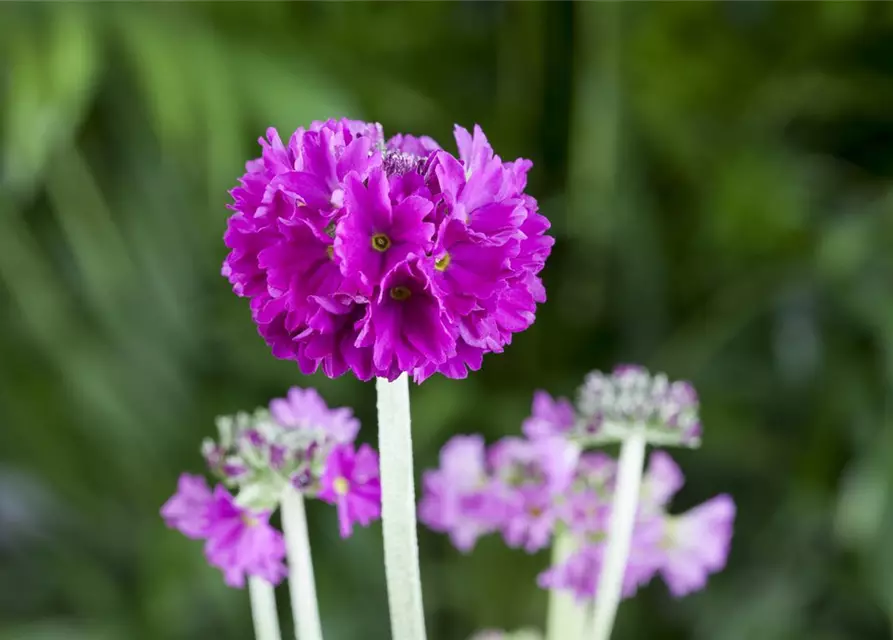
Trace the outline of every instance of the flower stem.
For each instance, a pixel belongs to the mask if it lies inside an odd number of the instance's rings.
[[[256,640],[281,640],[281,637],[274,588],[269,582],[261,578],[250,576],[248,582],[251,608]]]
[[[382,496],[382,521],[384,544],[384,554],[392,636],[392,640],[422,640],[426,638],[419,565],[415,507],[415,501],[408,379],[405,373],[392,382],[379,377],[376,382],[378,401],[379,447]]]
[[[618,463],[618,468],[606,549],[599,579],[590,632],[586,635],[591,640],[609,640],[622,594],[623,581],[629,555],[641,485],[646,445],[646,435],[644,429],[638,428],[629,433],[622,442]]]
[[[567,592],[552,588],[549,592],[549,598],[547,616],[546,640],[581,640],[585,623],[586,608],[582,606]],[[576,549],[576,542],[570,532],[565,531],[558,534],[553,541],[552,554],[552,565],[556,566],[565,562]]]
[[[289,590],[295,634],[298,640],[323,640],[319,615],[312,560],[304,503],[301,493],[289,485],[283,492],[281,507],[282,522],[287,550],[289,570]]]

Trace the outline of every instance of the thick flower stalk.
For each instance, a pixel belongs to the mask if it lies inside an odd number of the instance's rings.
[[[524,192],[530,160],[504,161],[494,153],[481,129],[455,128],[458,157],[446,151],[430,138],[398,135],[385,141],[380,125],[344,119],[314,123],[293,133],[286,144],[272,128],[260,142],[263,155],[247,164],[239,186],[232,190],[233,202],[224,241],[231,250],[221,270],[237,295],[249,298],[252,317],[276,357],[294,360],[305,374],[321,369],[332,378],[350,371],[363,381],[378,378],[385,554],[393,637],[397,640],[423,640],[425,636],[417,552],[407,375],[420,382],[435,373],[459,379],[480,368],[485,353],[501,352],[514,335],[534,323],[536,305],[546,299],[539,275],[553,244],[547,219],[538,213],[536,201]]]
[[[337,506],[341,537],[350,537],[354,524],[367,525],[381,515],[381,494],[377,455],[367,444],[355,449],[354,440],[360,427],[349,408],[329,409],[315,390],[292,388],[285,398],[272,400],[268,408],[218,419],[218,440],[206,439],[201,448],[210,471],[222,481],[212,490],[203,477],[182,474],[177,491],[160,511],[167,524],[191,538],[204,540],[206,557],[212,565],[222,569],[227,585],[242,588],[248,578],[258,640],[277,640],[279,634],[271,588],[288,575],[296,631],[301,640],[322,640],[304,505],[304,498],[317,498]],[[284,536],[269,524],[269,517],[281,505]],[[287,555],[288,568],[282,563]]]
[[[547,611],[546,630],[546,640],[561,640],[569,638],[581,638],[587,621],[586,616],[587,608],[586,603],[581,603],[571,594],[565,591],[557,589],[550,589]],[[578,549],[578,543],[573,533],[560,527],[555,533],[552,544],[552,556],[551,561],[554,566],[562,565],[568,561]]]
[[[547,637],[572,640],[593,632],[593,621],[582,624],[582,608],[609,591],[606,580],[616,580],[617,599],[634,595],[639,588],[659,575],[676,598],[705,587],[709,575],[725,567],[736,509],[731,497],[722,494],[681,515],[670,515],[667,505],[684,483],[681,470],[665,451],[652,452],[645,475],[641,476],[642,459],[616,460],[603,452],[588,450],[593,444],[607,441],[604,424],[618,437],[622,416],[636,416],[629,428],[645,434],[640,453],[649,434],[657,434],[662,443],[675,438],[680,444],[691,445],[697,416],[695,396],[689,385],[675,387],[660,376],[649,377],[650,386],[621,379],[633,372],[638,376],[645,370],[623,366],[616,371],[614,405],[593,403],[593,374],[581,390],[577,407],[565,399],[554,400],[544,391],[535,393],[532,414],[522,425],[526,438],[507,437],[487,448],[481,436],[455,436],[442,448],[439,468],[425,473],[419,512],[421,521],[432,529],[448,534],[457,549],[468,553],[482,534],[499,533],[508,545],[534,552],[546,546],[560,544],[560,560],[538,577],[539,586],[571,594],[580,604],[572,620],[558,620],[553,611]],[[626,552],[608,573],[605,569],[616,550],[612,539],[619,513],[630,519]],[[623,465],[640,475],[632,484],[621,477]],[[644,407],[632,403],[633,392],[648,398],[652,405]],[[660,424],[655,416],[678,416],[671,424]],[[623,483],[635,490],[617,501]],[[597,388],[604,398],[602,383]]]

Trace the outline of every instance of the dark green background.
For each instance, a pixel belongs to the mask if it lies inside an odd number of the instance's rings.
[[[690,481],[676,502],[683,509],[720,492],[732,492],[740,508],[729,567],[703,592],[676,603],[659,582],[622,607],[615,639],[877,640],[890,638],[893,623],[893,284],[893,3],[852,1],[814,3],[686,3],[146,4],[4,4],[0,9],[2,166],[0,234],[0,640],[243,640],[251,636],[246,593],[225,588],[197,545],[164,528],[157,512],[183,470],[199,471],[198,441],[212,432],[214,415],[262,405],[294,384],[318,386],[330,403],[355,406],[368,439],[375,439],[373,384],[302,377],[292,363],[273,360],[249,319],[248,308],[219,275],[228,193],[268,124],[286,133],[316,117],[345,116],[380,121],[388,132],[426,133],[450,147],[452,123],[481,124],[500,155],[535,160],[529,188],[553,223],[556,247],[544,273],[549,298],[533,327],[464,382],[435,378],[412,392],[418,468],[429,466],[452,433],[481,431],[491,439],[518,431],[535,387],[570,395],[588,370],[634,360],[693,381],[703,396],[704,447],[677,455]],[[546,602],[533,580],[546,561],[487,539],[467,558],[451,548],[445,538],[422,531],[420,541],[430,639],[461,640],[476,627],[540,624]],[[387,621],[379,525],[341,542],[332,508],[315,504],[309,509],[326,640],[386,639]]]

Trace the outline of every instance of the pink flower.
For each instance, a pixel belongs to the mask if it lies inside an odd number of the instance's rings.
[[[448,533],[452,542],[460,551],[467,552],[471,550],[480,536],[494,531],[499,523],[500,505],[490,490],[490,479],[486,467],[484,439],[480,436],[455,436],[445,444],[440,454],[440,468],[425,472],[423,479],[423,496],[419,506],[419,516],[421,521],[433,530]]]
[[[366,186],[356,174],[348,177],[346,188],[346,204],[352,214],[341,219],[336,228],[334,251],[341,264],[341,271],[348,279],[349,283],[365,296],[371,296],[375,288],[386,274],[412,254],[420,255],[428,249],[435,230],[434,224],[423,221],[434,206],[429,199],[416,195],[409,196],[392,207],[387,176],[380,170],[375,170],[369,175]]]
[[[545,301],[545,291],[539,276],[555,239],[546,235],[549,225],[533,198],[524,193],[530,160],[501,161],[478,126],[471,132],[456,126],[457,159],[429,138],[399,135],[384,143],[380,125],[347,120],[329,120],[296,130],[285,145],[274,128],[261,141],[262,157],[248,163],[239,185],[231,191],[233,202],[224,241],[230,252],[221,270],[237,295],[249,298],[253,321],[276,357],[294,360],[305,374],[321,368],[331,378],[351,370],[360,379],[379,377],[394,379],[402,372],[412,373],[417,383],[437,372],[457,379],[480,367],[484,353],[501,352],[514,335],[533,324],[537,304]]]
[[[194,539],[202,539],[206,537],[209,525],[208,512],[213,496],[204,477],[183,473],[179,478],[177,491],[164,505],[160,512],[168,527],[175,528],[188,537]]]
[[[522,428],[525,435],[530,438],[538,438],[565,434],[573,428],[575,421],[575,413],[572,404],[565,398],[553,399],[549,393],[538,389],[534,394],[531,416],[524,421]]]
[[[178,529],[189,538],[206,540],[205,553],[210,564],[223,570],[226,585],[240,588],[244,586],[246,574],[262,578],[276,585],[288,572],[282,561],[286,553],[282,535],[269,524],[269,512],[259,512],[239,507],[231,495],[222,485],[218,485],[212,494],[204,478],[183,474],[180,478],[177,492],[162,508],[162,515],[169,526]]]
[[[667,523],[663,557],[659,571],[673,596],[680,597],[704,588],[709,574],[716,573],[724,568],[729,554],[736,508],[731,497],[724,494],[715,497],[679,516],[670,518]]]
[[[336,505],[338,513],[340,533],[343,538],[349,537],[352,533],[354,523],[366,526],[381,516],[381,490],[379,474],[378,455],[369,445],[364,444],[355,452],[353,445],[342,445],[333,449],[328,458],[321,480],[322,487],[318,495],[321,500]]]
[[[321,431],[324,435],[339,443],[352,442],[358,433],[360,426],[351,409],[346,407],[330,409],[325,401],[315,389],[309,388],[292,387],[288,392],[286,398],[278,398],[271,400],[269,407],[272,416],[281,427]]]
[[[273,584],[278,584],[287,574],[287,569],[282,561],[286,552],[282,534],[269,524],[270,513],[243,509],[236,504],[231,494],[219,484],[214,491],[214,499],[209,508],[209,525],[205,553],[209,563],[223,570],[225,582],[230,586],[240,588],[244,586],[246,574],[259,577]]]

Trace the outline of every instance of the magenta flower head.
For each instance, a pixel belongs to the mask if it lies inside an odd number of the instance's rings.
[[[589,602],[599,591],[599,581],[606,558],[618,479],[618,459],[592,448],[621,439],[630,432],[639,432],[652,444],[695,446],[699,444],[698,400],[693,388],[686,382],[671,382],[662,374],[652,375],[640,367],[624,366],[607,376],[596,372],[588,376],[576,403],[536,391],[530,416],[521,426],[526,437],[506,437],[487,448],[481,436],[455,436],[441,450],[440,467],[425,473],[419,510],[420,520],[433,530],[446,533],[459,551],[468,552],[481,535],[500,532],[507,545],[534,552],[551,544],[557,534],[574,550],[565,560],[541,573],[537,582],[543,588],[569,591],[581,602]],[[669,503],[685,482],[681,470],[668,453],[656,449],[651,455],[636,499],[629,556],[623,574],[616,574],[622,597],[630,597],[659,574],[676,597],[704,588],[709,575],[724,569],[729,552],[735,514],[734,501],[727,495],[717,496],[679,516],[668,513]]]
[[[205,554],[210,564],[221,569],[228,585],[242,588],[246,575],[256,576],[276,585],[287,574],[283,559],[286,553],[282,534],[270,525],[270,516],[295,489],[303,498],[317,498],[337,506],[342,537],[350,536],[354,522],[366,526],[381,515],[381,495],[377,454],[366,444],[354,450],[354,440],[361,426],[349,408],[330,409],[315,390],[294,387],[284,397],[272,400],[267,408],[217,419],[218,440],[206,439],[201,448],[210,471],[222,482],[212,490],[203,477],[182,473],[176,493],[162,506],[161,514],[168,526],[180,531],[187,537],[205,541]]]
[[[219,418],[217,422],[219,436],[216,441],[208,439],[203,443],[203,453],[210,469],[228,486],[244,489],[250,487],[255,496],[264,496],[258,506],[274,505],[286,482],[290,483],[307,496],[314,497],[320,489],[320,481],[330,455],[339,446],[353,443],[361,427],[350,408],[329,408],[316,390],[292,387],[284,398],[272,399],[268,409],[258,409],[252,414],[243,413]]]
[[[539,274],[553,245],[548,220],[538,213],[536,201],[525,192],[529,160],[503,161],[493,150],[480,128],[455,128],[458,158],[429,138],[398,135],[385,142],[380,125],[342,119],[312,123],[308,129],[299,128],[284,144],[274,128],[261,140],[262,156],[248,163],[239,186],[232,190],[233,205],[224,240],[230,251],[221,270],[237,295],[249,298],[253,320],[275,356],[296,361],[305,374],[321,368],[331,378],[351,371],[360,379],[383,377],[391,380],[408,371],[418,382],[437,372],[458,379],[479,368],[485,353],[502,351],[514,335],[534,323],[536,304],[546,300]]]

